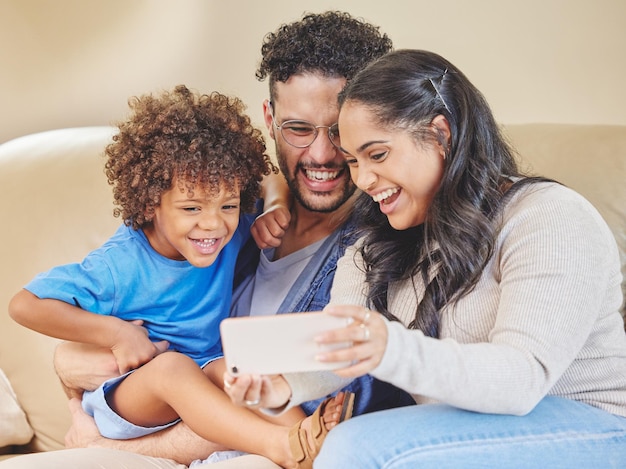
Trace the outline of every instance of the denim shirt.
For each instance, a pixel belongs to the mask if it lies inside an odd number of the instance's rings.
[[[318,311],[324,308],[330,301],[330,293],[336,269],[337,262],[343,255],[347,247],[353,244],[357,239],[356,228],[356,220],[351,216],[344,224],[327,238],[296,280],[278,310],[278,314],[296,312]],[[355,379],[341,391],[355,392],[355,398],[353,414],[358,415],[374,411],[415,404],[414,399],[406,392],[388,383],[376,379],[368,374]],[[255,274],[260,252],[251,238],[239,255],[234,288],[250,276]],[[301,407],[307,415],[311,415],[325,398],[303,403]]]

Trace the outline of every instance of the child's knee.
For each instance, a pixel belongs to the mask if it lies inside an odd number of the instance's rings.
[[[178,352],[165,352],[158,355],[145,366],[149,366],[152,370],[161,373],[167,373],[172,376],[177,372],[190,367],[199,368],[195,361],[183,354]]]

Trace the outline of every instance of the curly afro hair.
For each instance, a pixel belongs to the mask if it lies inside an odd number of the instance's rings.
[[[386,34],[380,34],[379,28],[343,12],[329,11],[321,14],[305,14],[301,20],[280,26],[276,32],[267,34],[261,49],[262,59],[256,74],[258,81],[270,76],[270,92],[273,92],[273,84],[278,81],[285,82],[294,74],[313,72],[326,76],[351,78],[368,63],[392,50],[393,44]]]
[[[129,99],[130,117],[117,125],[119,130],[105,150],[106,161],[105,170],[108,182],[112,185],[115,205],[114,215],[123,219],[126,224],[137,230],[152,220],[155,208],[159,206],[162,194],[171,189],[175,180],[181,191],[187,190],[190,195],[197,189],[216,196],[222,187],[232,191],[237,185],[240,190],[242,211],[251,212],[260,193],[260,182],[264,176],[277,171],[266,152],[265,142],[260,131],[252,126],[250,119],[244,112],[245,107],[241,100],[215,92],[201,95],[180,84],[172,92],[166,91],[158,95],[147,94]]]

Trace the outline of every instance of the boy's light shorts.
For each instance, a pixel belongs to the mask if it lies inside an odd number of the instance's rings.
[[[101,435],[107,438],[121,440],[141,437],[168,428],[176,423],[181,419],[178,419],[166,424],[152,427],[144,427],[136,425],[126,420],[116,413],[109,405],[106,400],[106,393],[129,375],[133,370],[121,376],[106,381],[94,391],[85,391],[82,400],[82,406],[84,411],[93,417]]]
[[[134,424],[124,419],[111,408],[106,400],[106,394],[135,370],[132,370],[119,377],[113,378],[106,381],[94,391],[85,391],[82,400],[82,407],[85,412],[94,418],[96,424],[101,435],[107,438],[120,440],[137,438],[154,433],[167,428],[179,422],[180,418],[166,424],[150,427],[145,427]],[[203,368],[209,363],[224,356],[220,355],[210,359],[200,367]],[[142,397],[138,395],[138,400]]]

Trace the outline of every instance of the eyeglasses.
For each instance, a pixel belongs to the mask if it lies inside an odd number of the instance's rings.
[[[330,141],[336,148],[340,148],[340,139],[338,125],[337,123],[330,126],[316,126],[309,122],[298,120],[288,120],[278,125],[274,117],[273,108],[273,103],[269,102],[270,112],[273,123],[280,132],[286,143],[297,148],[305,148],[312,145],[319,133],[318,129],[328,129],[327,134]]]

